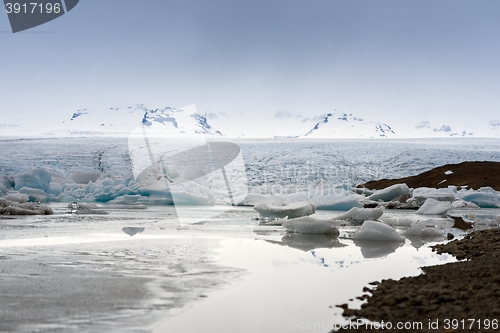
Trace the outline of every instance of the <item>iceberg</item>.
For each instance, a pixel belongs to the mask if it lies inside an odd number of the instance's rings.
[[[411,189],[407,186],[408,185],[404,183],[402,184],[397,184],[393,185],[381,190],[376,191],[375,193],[370,196],[369,197],[370,200],[377,201],[381,200],[386,202],[391,201],[405,194],[411,194]]]
[[[425,215],[443,215],[453,208],[453,206],[451,202],[444,201],[440,201],[430,198],[428,198],[422,206],[417,210],[416,214]]]
[[[354,222],[361,223],[367,220],[377,220],[383,215],[384,211],[384,207],[374,208],[361,208],[353,207],[347,212],[336,217],[336,219],[349,221]]]
[[[287,221],[282,224],[285,229],[290,233],[311,234],[323,234],[334,235],[338,236],[339,234],[338,225],[343,221],[338,221],[327,219],[319,219],[312,217],[302,217]]]
[[[446,188],[433,188],[421,187],[413,190],[413,198],[422,203],[427,199],[430,198],[440,201],[448,201],[453,202],[457,197],[457,193],[456,188],[452,187]]]
[[[332,210],[347,211],[354,207],[361,208],[363,207],[358,196],[353,195],[351,196],[347,195],[341,197],[335,196],[315,197],[311,202],[315,205],[318,210]]]
[[[14,179],[15,185],[15,189],[18,190],[24,187],[43,190],[46,193],[49,189],[49,185],[51,181],[52,177],[51,173],[42,168],[38,168],[27,172],[17,174]]]
[[[359,230],[356,231],[352,237],[353,239],[360,240],[385,241],[404,241],[404,236],[400,235],[395,229],[381,222],[375,221],[365,221]]]
[[[271,219],[278,219],[286,217],[289,219],[312,215],[315,211],[315,206],[306,202],[297,202],[287,205],[280,206],[269,204],[258,204],[254,206],[254,210],[258,212],[261,220],[266,218]]]
[[[52,209],[46,206],[28,202],[20,202],[10,201],[4,198],[0,198],[0,215],[51,215],[54,213]]]
[[[403,233],[406,236],[413,236],[432,239],[439,238],[439,239],[444,238],[446,229],[434,225],[430,225],[424,221],[417,221],[412,224],[410,228]]]
[[[479,191],[468,194],[461,196],[464,201],[472,202],[481,208],[500,208],[500,193],[495,191],[493,192],[485,190],[480,189]]]

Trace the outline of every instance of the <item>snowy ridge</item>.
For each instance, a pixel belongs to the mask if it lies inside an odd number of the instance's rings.
[[[163,129],[172,134],[200,134],[217,135],[222,136],[222,133],[208,124],[206,117],[201,115],[196,112],[196,107],[193,105],[181,109],[177,109],[168,107],[164,109],[146,110],[142,119],[142,123],[146,126],[157,129],[163,127]]]
[[[351,114],[347,114],[339,110],[335,110],[334,112],[324,115],[323,119],[316,124],[311,130],[304,135],[304,137],[319,138],[363,138],[386,137],[394,137],[395,133],[391,127],[385,123],[369,121],[356,117]]]
[[[65,119],[55,120],[49,125],[43,126],[37,125],[32,128],[28,128],[29,124],[16,125],[6,124],[0,124],[2,135],[42,137],[50,136],[61,137],[88,136],[127,136],[136,128],[142,124],[167,135],[200,134],[222,136],[221,132],[211,126],[205,117],[197,112],[195,104],[180,109],[167,107],[156,109],[149,109],[141,104],[135,106],[100,109],[81,109],[67,115]]]

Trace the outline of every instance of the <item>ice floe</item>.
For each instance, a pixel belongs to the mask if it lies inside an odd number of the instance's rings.
[[[346,220],[352,222],[361,223],[367,220],[377,220],[383,215],[384,211],[384,207],[374,208],[360,208],[354,207],[345,213],[335,217],[337,219],[342,220]]]
[[[432,198],[428,198],[422,206],[417,210],[416,214],[425,215],[442,215],[446,214],[449,210],[453,209],[453,206],[451,202],[445,201],[439,201],[437,200]]]
[[[359,230],[354,233],[352,237],[354,239],[360,240],[383,241],[403,241],[405,237],[400,234],[393,228],[382,222],[374,221],[365,221]]]
[[[286,221],[282,223],[283,227],[290,233],[311,234],[320,234],[339,235],[338,226],[343,221],[337,221],[329,219],[320,219],[312,217],[307,216]]]
[[[381,190],[376,191],[375,193],[370,196],[369,195],[369,199],[375,201],[379,201],[379,200],[387,202],[406,194],[411,194],[411,189],[407,186],[408,185],[404,183],[402,184],[397,184],[393,185]]]
[[[486,188],[481,188],[477,191],[472,192],[467,190],[467,194],[463,195],[462,198],[465,201],[471,202],[477,205],[482,208],[500,208],[500,193],[489,187],[484,187]]]
[[[287,217],[290,219],[311,215],[316,211],[315,206],[306,202],[298,202],[287,205],[281,205],[283,206],[268,204],[258,204],[254,206],[254,210],[258,212],[261,220],[271,219],[269,220],[278,219]]]
[[[10,201],[4,198],[0,198],[0,215],[52,215],[53,211],[51,208],[44,205],[28,202]]]

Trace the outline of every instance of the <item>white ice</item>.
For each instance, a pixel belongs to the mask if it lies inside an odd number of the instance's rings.
[[[430,198],[425,201],[425,203],[417,210],[416,214],[425,215],[443,215],[453,208],[453,206],[451,202],[445,201],[439,201],[432,198]]]
[[[308,216],[294,219],[287,221],[282,224],[285,229],[290,233],[311,234],[324,234],[339,235],[338,226],[343,221],[337,221],[329,219],[320,219],[313,217]]]
[[[407,194],[411,194],[411,189],[405,184],[395,184],[384,189],[376,191],[376,192],[369,197],[370,200],[377,201],[381,200],[387,202],[397,198],[402,195]]]
[[[306,202],[297,202],[291,204],[279,206],[280,205],[264,204],[258,204],[254,206],[254,210],[256,210],[260,215],[261,219],[267,218],[272,219],[278,219],[286,217],[290,219],[311,215],[315,212],[315,206]]]
[[[367,220],[377,220],[383,215],[384,211],[384,207],[374,208],[359,208],[353,207],[347,212],[336,217],[336,219],[345,220],[353,222],[359,222],[357,223],[363,222]]]
[[[473,192],[469,191],[464,192],[467,194],[461,196],[464,201],[472,202],[482,208],[500,208],[500,193],[489,187],[485,187]]]
[[[381,222],[375,221],[365,221],[359,230],[356,231],[352,237],[353,239],[360,240],[388,241],[404,241],[404,236],[400,235],[395,229]]]
[[[434,188],[422,187],[414,189],[412,197],[421,203],[425,202],[426,199],[431,198],[440,201],[448,201],[453,202],[457,197],[457,192],[455,187],[452,186],[448,188]]]

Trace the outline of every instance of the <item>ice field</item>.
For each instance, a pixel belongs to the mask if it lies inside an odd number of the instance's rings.
[[[371,281],[421,274],[418,267],[456,261],[452,256],[434,254],[428,246],[446,240],[448,232],[459,237],[466,232],[453,228],[453,215],[475,223],[476,230],[500,225],[500,208],[478,208],[495,205],[500,201],[498,192],[486,189],[482,191],[414,189],[399,187],[362,196],[350,190],[356,184],[375,179],[409,176],[446,164],[477,160],[500,161],[500,142],[495,139],[343,140],[238,140],[245,169],[245,183],[248,195],[239,206],[230,206],[221,194],[215,193],[213,204],[192,206],[187,202],[181,208],[167,204],[162,192],[135,183],[128,141],[122,138],[0,139],[0,186],[0,197],[15,199],[20,196],[44,199],[55,214],[44,216],[0,216],[0,332],[292,332],[327,332],[344,321],[337,305],[345,303],[361,305],[356,298]],[[363,209],[356,205],[362,200],[390,197],[411,190],[412,200],[426,202],[419,210]],[[71,201],[90,205],[87,214],[71,213]],[[76,173],[89,176],[98,174],[100,178],[88,184],[74,181]],[[12,179],[25,186],[10,188]],[[298,217],[287,221],[292,211]],[[179,214],[190,223],[180,223]]]

